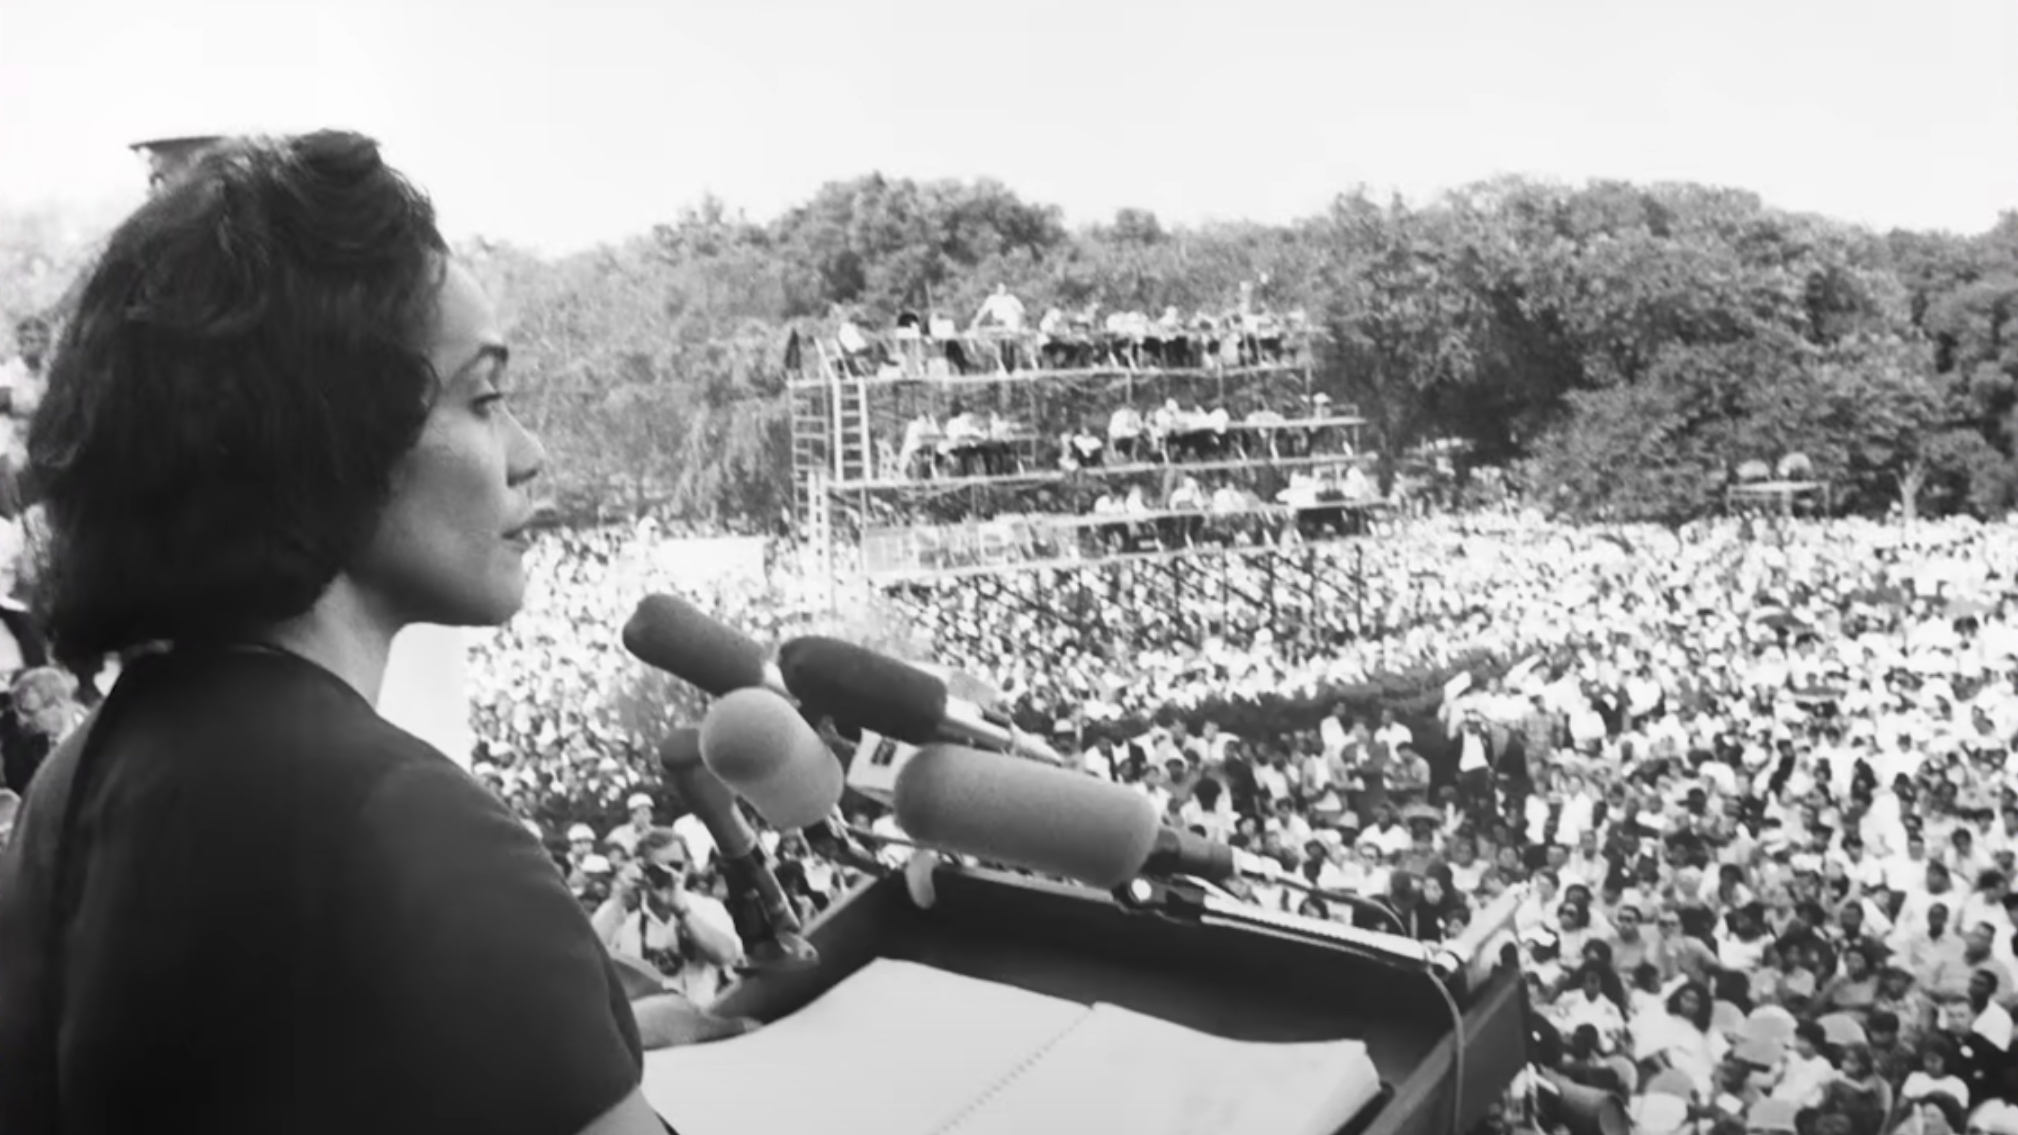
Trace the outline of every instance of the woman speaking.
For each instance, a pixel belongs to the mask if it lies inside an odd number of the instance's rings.
[[[484,291],[448,254],[429,203],[355,134],[228,142],[120,225],[90,273],[52,362],[49,389],[30,427],[28,481],[48,512],[37,598],[59,660],[73,664],[117,651],[130,659],[110,696],[38,772],[0,869],[0,1129],[14,1135],[140,1131],[630,1133],[665,1130],[638,1091],[643,1048],[742,1031],[675,1001],[630,1005],[608,955],[539,842],[451,760],[374,713],[392,639],[408,623],[495,626],[521,606],[526,535],[544,452],[507,403],[507,349]]]

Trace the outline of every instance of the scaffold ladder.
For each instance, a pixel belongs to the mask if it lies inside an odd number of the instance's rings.
[[[835,476],[842,484],[875,479],[875,452],[870,430],[866,385],[861,379],[841,376],[835,384],[835,429],[837,434]]]
[[[817,466],[800,472],[801,492],[805,505],[804,522],[803,572],[814,596],[829,615],[833,612],[835,599],[835,559],[833,541],[832,516],[825,469]]]

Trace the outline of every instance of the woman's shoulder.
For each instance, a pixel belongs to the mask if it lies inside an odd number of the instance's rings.
[[[383,719],[363,694],[313,663],[274,651],[223,657],[161,658],[124,676],[100,713],[97,728],[111,732],[105,744],[118,750],[103,757],[122,781],[151,786],[166,795],[243,806],[284,808],[340,828],[342,816],[362,806],[387,780],[416,777],[439,792],[460,768],[432,746]]]

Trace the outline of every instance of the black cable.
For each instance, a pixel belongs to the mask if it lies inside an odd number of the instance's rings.
[[[1463,1109],[1466,1040],[1461,1010],[1447,987],[1433,970],[1423,970],[1424,974],[1442,997],[1449,1011],[1453,1027],[1453,1073],[1450,1135],[1462,1135],[1461,1128]]]
[[[1238,873],[1241,878],[1266,885],[1278,885],[1331,902],[1336,902],[1380,916],[1393,926],[1395,933],[1403,937],[1412,937],[1396,911],[1389,905],[1379,900],[1347,892],[1335,891],[1296,881],[1292,878],[1272,876],[1256,872],[1243,871]]]

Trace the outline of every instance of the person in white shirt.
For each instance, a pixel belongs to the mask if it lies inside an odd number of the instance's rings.
[[[2001,983],[1997,969],[1985,964],[1971,975],[1968,992],[1969,1034],[1983,1039],[2002,1053],[2008,1053],[2013,1039],[2014,1023],[2010,1013],[1999,1001],[2000,988]]]
[[[1841,864],[1845,876],[1857,887],[1866,892],[1886,886],[1886,872],[1882,863],[1866,855],[1861,837],[1855,831],[1847,832],[1841,837],[1837,851],[1831,857]]]
[[[1278,756],[1254,763],[1254,777],[1262,798],[1272,807],[1275,802],[1287,798],[1290,792],[1289,778]]]
[[[1967,1082],[1953,1071],[1960,1065],[1953,1043],[1946,1036],[1934,1036],[1921,1049],[1921,1067],[1911,1072],[1900,1086],[1898,1096],[1901,1104],[1913,1104],[1937,1093],[1946,1094],[1965,1107],[1971,1102],[1971,1094]],[[1908,1112],[1907,1116],[1894,1130],[1895,1135],[1925,1135],[1916,1110]]]
[[[1798,1108],[1818,1106],[1828,1085],[1835,1077],[1836,1069],[1820,1052],[1827,1039],[1819,1025],[1812,1021],[1805,1021],[1796,1026],[1793,1041],[1794,1052],[1787,1059],[1780,1080],[1772,1089],[1771,1098],[1792,1104]]]
[[[997,345],[1000,370],[1013,371],[1018,368],[1019,351],[1016,339],[1024,330],[1026,314],[1022,301],[1008,291],[1006,284],[997,284],[992,294],[980,305],[970,326],[970,333],[992,327],[1000,330],[1004,336]]]
[[[914,478],[929,476],[932,471],[939,446],[945,436],[936,419],[927,411],[922,410],[906,426],[902,448],[899,455],[899,466],[904,476]]]
[[[1959,824],[1949,833],[1949,846],[1946,852],[1945,860],[1955,881],[1962,886],[1973,886],[1990,861],[1988,856],[1978,851],[1973,830],[1965,824]]]
[[[1237,820],[1230,798],[1219,781],[1210,777],[1204,777],[1199,780],[1179,809],[1179,821],[1187,828],[1197,827],[1204,830],[1207,837],[1222,842],[1229,841],[1234,832]]]
[[[1924,892],[1928,867],[1925,839],[1917,830],[1906,834],[1903,851],[1884,863],[1885,881],[1889,889],[1911,896]],[[1903,909],[1900,916],[1902,921],[1912,921]]]
[[[1117,463],[1125,464],[1137,460],[1139,443],[1145,427],[1141,414],[1133,406],[1123,405],[1114,410],[1110,416],[1108,426],[1108,451]]]
[[[1391,709],[1384,709],[1382,713],[1381,724],[1374,732],[1373,737],[1376,743],[1382,745],[1390,758],[1404,745],[1411,745],[1414,740],[1412,730],[1407,726],[1399,722]]]
[[[998,283],[993,291],[978,308],[970,327],[976,329],[993,326],[1011,333],[1018,333],[1023,330],[1025,321],[1025,307],[1021,300],[1009,292],[1006,284]]]
[[[1318,838],[1306,843],[1307,863],[1315,866],[1306,868],[1305,875],[1312,885],[1324,890],[1345,893],[1364,893],[1359,890],[1365,874],[1349,857],[1349,852],[1343,843],[1333,846]]]
[[[678,841],[668,833],[642,843],[640,861],[628,865],[615,881],[610,898],[597,910],[591,921],[607,949],[651,963],[666,979],[666,991],[679,993],[700,1006],[712,1001],[725,982],[725,976],[744,960],[744,946],[724,905],[711,897],[688,890],[689,863]]]
[[[1275,815],[1269,822],[1269,828],[1279,833],[1282,845],[1289,847],[1301,847],[1313,837],[1313,830],[1307,820],[1295,809],[1291,800],[1287,798],[1278,798],[1276,802]]]
[[[46,390],[47,380],[45,365],[51,333],[48,321],[39,315],[29,315],[18,320],[15,326],[17,356],[0,364],[0,513],[13,516],[22,507],[16,478],[26,462],[26,441],[27,425]]]
[[[1560,902],[1559,895],[1560,886],[1558,876],[1553,869],[1545,867],[1536,872],[1515,912],[1516,929],[1524,939],[1540,929],[1555,933],[1559,928],[1558,915]]]
[[[1458,766],[1459,785],[1465,807],[1476,816],[1486,815],[1494,808],[1495,798],[1488,739],[1483,722],[1475,715],[1468,713],[1459,728],[1458,739],[1460,750]]]
[[[705,871],[711,868],[718,847],[712,834],[698,815],[689,812],[670,824],[670,831],[681,840],[688,856],[698,870]]]

